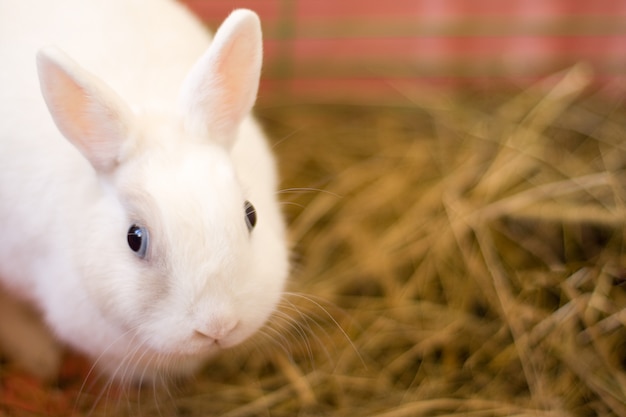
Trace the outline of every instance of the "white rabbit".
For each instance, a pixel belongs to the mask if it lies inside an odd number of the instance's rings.
[[[37,311],[56,339],[91,357],[98,366],[115,378],[133,380],[189,374],[215,352],[244,341],[267,321],[280,299],[289,268],[284,224],[276,197],[276,166],[263,134],[249,113],[257,95],[262,56],[261,32],[258,17],[252,11],[236,10],[225,21],[212,39],[186,9],[170,0],[0,0],[0,288],[0,349],[41,376],[53,376],[58,365],[59,352],[25,305]]]

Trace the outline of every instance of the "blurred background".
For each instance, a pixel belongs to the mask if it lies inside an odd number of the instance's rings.
[[[392,0],[388,1],[368,0],[182,0],[214,29],[233,8],[246,7],[255,10],[262,18],[265,40],[265,61],[261,100],[344,101],[398,102],[417,89],[472,87],[499,88],[524,85],[580,62],[588,63],[594,71],[594,81],[612,91],[622,86],[626,72],[626,0]]]

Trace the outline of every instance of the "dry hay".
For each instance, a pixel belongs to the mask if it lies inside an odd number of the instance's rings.
[[[414,105],[377,108],[325,106],[266,106],[259,113],[273,135],[284,178],[282,195],[294,245],[294,269],[290,290],[272,324],[250,343],[226,353],[183,388],[154,392],[148,387],[133,396],[106,392],[92,415],[270,416],[419,416],[626,415],[626,303],[626,270],[623,256],[626,189],[626,143],[623,139],[626,114],[620,102],[583,97],[584,73],[574,68],[548,89],[544,84],[509,96],[424,99],[410,96]],[[80,407],[89,410],[90,394],[82,393]]]

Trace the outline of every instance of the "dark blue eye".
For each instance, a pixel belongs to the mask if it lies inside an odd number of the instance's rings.
[[[246,225],[247,225],[249,231],[252,231],[255,226],[257,222],[257,217],[256,210],[252,204],[248,201],[245,201],[244,205]]]
[[[146,228],[133,224],[129,229],[127,235],[127,241],[129,246],[131,250],[137,254],[140,258],[144,258],[146,255],[148,247],[148,233]]]

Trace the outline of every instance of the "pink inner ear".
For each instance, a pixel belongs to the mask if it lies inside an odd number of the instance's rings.
[[[261,52],[257,49],[261,46],[256,44],[254,39],[250,39],[250,36],[241,36],[238,42],[232,42],[226,47],[221,56],[226,59],[221,59],[217,64],[217,72],[224,84],[225,96],[224,109],[225,113],[230,113],[230,118],[238,120],[245,117],[246,113],[250,111],[256,99],[260,74],[260,65],[258,72],[254,71],[252,67],[256,65],[257,55]]]
[[[262,51],[260,28],[258,17],[250,12],[237,11],[231,15],[217,32],[210,47],[192,69],[181,90],[181,104],[186,115],[187,127],[198,134],[208,134],[211,138],[229,147],[233,144],[238,126],[247,115],[254,104],[259,83]]]
[[[54,120],[61,133],[87,158],[95,169],[100,172],[110,171],[118,162],[121,146],[125,142],[128,131],[128,117],[130,111],[116,94],[94,77],[82,69],[56,48],[39,52],[38,59],[41,88],[45,101]]]
[[[73,138],[79,140],[89,135],[92,129],[88,118],[85,113],[88,112],[87,95],[83,88],[70,79],[67,75],[56,66],[52,66],[49,70],[55,73],[50,78],[50,82],[55,84],[53,89],[48,92],[50,98],[54,103],[54,108],[50,109],[60,130],[68,139]]]

